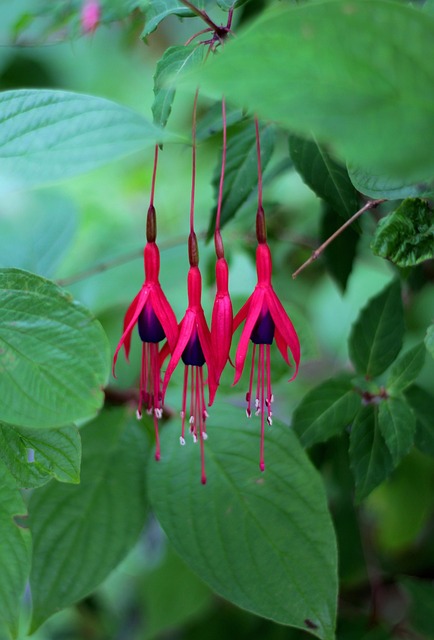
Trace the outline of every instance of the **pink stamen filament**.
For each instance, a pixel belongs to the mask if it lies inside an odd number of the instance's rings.
[[[268,417],[267,415],[267,421],[270,426],[272,425],[272,412],[271,408],[272,398],[271,375],[271,351],[270,346],[268,343],[266,346],[266,360],[267,382],[267,396],[266,401]]]
[[[256,345],[254,342],[253,346],[252,355],[252,361],[250,373],[249,386],[249,390],[246,397],[247,403],[246,415],[250,418],[251,416],[251,405],[252,395],[253,381],[254,371],[255,359]]]
[[[151,366],[153,377],[153,416],[156,444],[155,460],[160,460],[160,444],[158,424],[158,420],[162,413],[160,394],[160,374],[158,358],[158,343],[153,343],[149,345],[151,360]]]
[[[205,405],[203,387],[204,386],[203,379],[203,371],[201,366],[197,372],[197,391],[196,395],[197,401],[197,412],[199,420],[199,437],[200,441],[201,463],[201,480],[202,484],[206,484],[205,461],[204,448],[204,444],[206,428]]]
[[[260,403],[261,425],[260,453],[260,470],[265,471],[264,452],[264,438],[265,432],[264,428],[265,418],[264,406],[265,402],[265,383],[264,376],[265,378],[264,355],[264,345],[260,343],[259,350],[259,367],[258,383],[260,381]]]
[[[182,417],[182,430],[181,435],[180,442],[183,446],[185,443],[185,424],[186,410],[187,396],[188,374],[188,365],[186,365],[184,371],[183,395],[182,402],[181,419]]]

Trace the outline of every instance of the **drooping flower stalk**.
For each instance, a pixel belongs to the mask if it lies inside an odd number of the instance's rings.
[[[158,344],[166,338],[169,351],[173,353],[178,335],[178,327],[175,315],[161,288],[159,281],[160,259],[159,249],[156,244],[156,214],[154,206],[154,200],[156,173],[158,158],[158,145],[155,150],[150,200],[147,216],[146,233],[147,243],[144,249],[144,262],[145,280],[141,289],[130,305],[125,315],[123,333],[115,351],[113,361],[113,375],[115,375],[115,367],[119,351],[123,345],[126,357],[128,361],[133,328],[137,324],[139,333],[142,343],[142,351],[139,400],[137,411],[137,418],[141,420],[143,407],[148,414],[153,416],[156,442],[155,460],[160,460],[160,447],[158,421],[162,416],[163,406],[163,399],[161,387],[161,357]]]
[[[253,343],[252,360],[249,382],[249,389],[246,395],[247,406],[246,413],[249,418],[252,414],[253,394],[255,415],[261,416],[260,463],[261,472],[265,469],[264,449],[265,419],[271,427],[272,421],[272,412],[271,405],[273,401],[271,378],[271,345],[275,339],[282,356],[289,366],[293,366],[288,356],[288,347],[296,367],[291,381],[297,376],[300,359],[300,346],[297,334],[284,308],[272,286],[272,259],[266,236],[266,223],[262,200],[262,171],[261,166],[259,125],[255,117],[256,139],[258,162],[258,206],[256,216],[256,233],[258,245],[256,252],[257,284],[253,292],[234,319],[233,328],[234,332],[244,322],[243,328],[235,357],[235,373],[234,384],[238,383],[243,371],[250,341]],[[256,368],[256,390],[254,391],[255,366]]]
[[[193,140],[192,157],[192,181],[190,211],[190,232],[188,240],[188,253],[190,266],[187,285],[188,297],[188,306],[185,314],[179,326],[179,335],[165,374],[163,384],[163,400],[170,379],[181,358],[185,366],[181,415],[182,422],[180,444],[185,445],[185,425],[187,418],[187,413],[189,409],[189,429],[195,443],[199,440],[201,455],[201,483],[206,484],[204,448],[204,442],[207,438],[206,427],[206,420],[208,416],[205,400],[203,366],[207,365],[208,372],[209,404],[212,404],[216,390],[215,375],[211,344],[211,335],[206,321],[201,302],[202,280],[199,268],[199,255],[197,239],[194,227],[195,188],[196,170],[196,116],[198,91],[196,91],[193,110],[193,117],[192,136]],[[190,401],[188,406],[188,396]]]
[[[223,141],[221,170],[214,237],[216,259],[215,271],[216,275],[216,294],[213,307],[211,327],[211,339],[214,358],[216,383],[218,385],[224,368],[228,360],[232,338],[233,310],[228,288],[228,266],[224,254],[224,247],[220,229],[221,214],[223,198],[223,192],[226,160],[227,140],[226,111],[225,101],[223,97],[222,102]]]

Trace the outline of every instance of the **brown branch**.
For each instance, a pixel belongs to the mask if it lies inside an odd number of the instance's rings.
[[[307,260],[291,275],[294,280],[299,274],[303,270],[318,258],[327,247],[347,228],[365,212],[376,207],[380,204],[386,201],[386,199],[378,199],[376,200],[370,200],[350,218],[322,244],[316,249],[312,253],[308,260]]]

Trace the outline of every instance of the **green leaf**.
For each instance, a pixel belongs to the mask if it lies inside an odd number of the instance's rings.
[[[325,250],[323,254],[327,268],[330,274],[334,279],[343,292],[345,291],[349,277],[352,271],[360,236],[353,228],[349,227],[342,232]],[[327,239],[340,227],[339,217],[331,207],[326,205],[323,209],[321,224],[321,239],[323,243]]]
[[[221,214],[221,228],[234,217],[239,209],[257,187],[258,181],[258,172],[255,124],[251,121],[228,139],[225,176]],[[260,126],[261,154],[262,171],[266,169],[274,148],[275,130],[273,126]],[[218,197],[221,168],[221,157],[219,157],[213,179],[216,202]],[[214,231],[217,210],[215,206],[208,230],[208,236],[211,237]]]
[[[416,8],[384,0],[355,0],[349,5],[347,0],[332,0],[319,3],[301,3],[296,6],[273,6],[234,40],[202,70],[193,73],[187,84],[192,88],[200,85],[202,91],[216,98],[222,94],[239,106],[245,106],[262,118],[274,121],[301,135],[314,134],[321,143],[327,142],[343,157],[367,170],[393,176],[405,176],[414,181],[431,179],[434,174],[434,130],[431,126],[434,112],[434,76],[431,61],[434,57],[434,19]]]
[[[179,17],[193,17],[196,15],[178,0],[148,0],[143,8],[146,18],[145,28],[141,34],[141,38],[146,39],[150,34],[156,30],[161,21],[171,15],[176,15]],[[203,2],[196,2],[195,4],[199,9]]]
[[[382,435],[379,425],[378,405],[370,404],[362,408],[355,418],[350,435],[350,463],[354,475],[356,487],[356,499],[361,502],[369,493],[389,476],[395,465],[391,454]]]
[[[400,267],[411,267],[434,257],[434,221],[431,209],[428,203],[419,199],[407,199],[400,205],[398,209],[381,220],[378,225],[371,246],[374,254],[387,259]]]
[[[360,192],[372,198],[379,199],[385,198],[392,200],[402,199],[412,197],[429,197],[434,195],[434,181],[425,181],[422,183],[416,183],[403,177],[401,178],[393,178],[386,176],[377,174],[373,174],[358,167],[349,166],[348,169],[350,179],[355,188]]]
[[[154,92],[155,98],[152,106],[152,110],[155,124],[164,128],[170,115],[175,93],[175,85],[179,77],[187,70],[202,62],[204,55],[204,48],[196,45],[189,46],[176,46],[168,48],[156,65],[156,71],[154,77]]]
[[[334,211],[346,219],[350,218],[359,208],[359,196],[352,183],[344,166],[335,161],[317,141],[314,136],[310,138],[301,138],[292,134],[289,138],[289,147],[292,160],[297,171],[305,182],[314,192],[319,197],[326,201]]]
[[[200,485],[200,448],[189,442],[182,449],[172,426],[162,433],[162,446],[165,454],[160,463],[149,467],[150,498],[154,511],[175,549],[192,569],[219,594],[240,607],[280,623],[310,630],[317,637],[330,639],[334,637],[336,598],[336,555],[335,538],[321,481],[290,429],[276,420],[267,432],[265,445],[268,467],[262,475],[258,470],[259,446],[259,423],[256,429],[240,423],[234,414],[235,407],[215,408],[208,422],[206,447],[207,485]]]
[[[400,286],[398,281],[394,281],[382,291],[370,300],[362,310],[352,329],[349,340],[349,349],[350,357],[357,371],[369,377],[380,376],[395,359],[401,348],[405,328],[404,323]]]
[[[192,573],[173,550],[168,546],[163,562],[153,570],[145,575],[140,591],[142,598],[142,605],[146,613],[146,623],[145,632],[140,636],[142,640],[150,640],[161,636],[171,630],[177,629],[202,613],[211,605],[213,595],[210,589]]]
[[[418,344],[397,359],[393,364],[387,378],[386,387],[388,394],[394,396],[401,393],[416,379],[424,364],[425,360],[425,349],[423,344]]]
[[[197,124],[196,137],[198,141],[202,141],[222,132],[223,128],[222,111],[222,105],[221,100],[214,103],[200,119]],[[228,128],[244,119],[245,117],[243,110],[226,104],[226,124]]]
[[[434,456],[434,396],[419,386],[414,385],[405,391],[405,396],[413,410],[417,418],[415,444],[419,450],[428,455]]]
[[[316,443],[323,442],[336,435],[340,434],[353,420],[361,404],[361,398],[354,390],[351,380],[345,376],[327,380],[307,393],[294,411],[292,425],[295,431],[299,436],[303,447],[309,447]]]
[[[416,419],[414,414],[406,401],[400,398],[390,398],[380,403],[378,419],[379,427],[393,460],[395,467],[409,451],[413,444],[415,433],[416,423]]]
[[[3,577],[0,581],[0,637],[4,640],[9,640],[17,637],[20,605],[30,570],[31,558],[31,539],[29,531],[21,526],[18,526],[14,520],[14,516],[24,516],[26,512],[26,507],[13,479],[5,465],[0,459],[0,572]]]
[[[83,173],[129,154],[155,145],[166,137],[161,130],[134,111],[102,98],[69,92],[37,89],[7,91],[0,94],[0,192],[6,192],[20,188],[27,188],[47,184]]]
[[[434,621],[432,613],[432,607],[434,599],[434,587],[431,580],[423,580],[405,576],[399,582],[410,595],[411,601],[409,611],[409,620],[414,629],[428,637],[434,636]]]
[[[434,324],[432,324],[427,330],[427,332],[424,340],[426,348],[433,358],[434,358]]]
[[[77,427],[71,426],[51,430],[18,428],[0,423],[0,456],[17,482],[18,486],[23,488],[38,487],[49,481],[53,477],[61,482],[76,483],[80,482],[81,442]]]
[[[30,578],[33,607],[32,632],[53,613],[79,600],[96,588],[123,558],[135,543],[145,522],[148,507],[145,486],[145,464],[148,451],[148,439],[145,431],[133,420],[127,420],[128,414],[123,410],[103,411],[98,418],[81,430],[83,449],[81,483],[75,486],[52,482],[34,491],[29,502],[29,522],[34,544],[32,569]]]
[[[73,301],[69,295],[49,281],[29,273],[15,269],[0,270],[0,390],[0,420],[14,425],[35,428],[59,427],[76,420],[93,416],[101,406],[104,398],[102,389],[108,377],[109,367],[109,351],[107,339],[100,325],[83,306]]]

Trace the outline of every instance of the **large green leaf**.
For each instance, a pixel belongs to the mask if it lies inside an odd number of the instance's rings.
[[[69,295],[49,281],[29,273],[15,269],[2,269],[0,273],[0,375],[0,420],[14,425],[36,428],[58,427],[79,419],[93,416],[103,403],[103,387],[107,379],[109,370],[109,351],[107,339],[100,325],[83,306],[73,301]]]
[[[434,324],[432,324],[427,330],[427,332],[425,338],[425,344],[426,348],[433,358],[434,358]]]
[[[403,178],[392,178],[382,175],[374,174],[354,166],[349,166],[348,170],[351,181],[356,189],[367,196],[378,199],[386,198],[392,200],[402,199],[412,197],[426,197],[434,195],[434,182],[430,181],[421,183],[415,183],[404,176]]]
[[[170,115],[175,93],[175,85],[179,77],[187,70],[202,61],[204,56],[204,48],[194,45],[189,46],[176,46],[166,49],[162,57],[157,63],[156,70],[154,77],[154,92],[155,98],[152,106],[152,110],[155,124],[164,127]]]
[[[315,192],[317,196],[325,200],[335,212],[346,219],[350,218],[359,209],[359,197],[357,192],[350,180],[346,168],[337,162],[329,155],[324,147],[319,144],[315,138],[301,138],[292,134],[289,138],[289,147],[292,160],[296,169],[308,186]]]
[[[258,184],[258,174],[256,136],[254,123],[250,121],[229,138],[227,148],[226,164],[221,215],[221,227],[234,217],[239,209],[252,193]],[[263,171],[269,162],[274,147],[275,129],[270,125],[260,127],[261,153],[261,162]],[[216,202],[218,196],[221,168],[221,158],[219,157],[213,179],[213,183]],[[217,208],[215,206],[208,230],[209,238],[214,232]]]
[[[31,539],[29,531],[15,523],[14,516],[23,516],[26,512],[26,507],[13,479],[5,465],[0,459],[0,570],[2,577],[0,584],[0,639],[7,640],[17,637],[20,604],[30,570],[31,556]]]
[[[418,344],[399,357],[393,364],[389,372],[387,379],[386,386],[388,394],[393,396],[398,394],[405,390],[417,377],[423,367],[425,360],[425,349],[423,344]]]
[[[154,145],[164,140],[165,134],[157,127],[138,114],[127,108],[102,98],[70,92],[34,89],[7,91],[0,94],[0,192],[6,192],[18,188],[35,186],[49,183],[86,172],[113,160]]]
[[[354,421],[350,436],[350,463],[354,475],[356,487],[356,497],[358,501],[366,497],[371,491],[388,477],[395,466],[390,452],[382,435],[379,425],[378,406],[373,403],[362,408]]]
[[[378,421],[379,427],[393,460],[395,467],[409,451],[413,444],[415,433],[416,423],[416,419],[414,414],[405,400],[400,398],[389,398],[379,404]]]
[[[352,329],[349,340],[349,347],[350,357],[357,371],[369,377],[379,376],[395,359],[401,349],[404,332],[404,320],[400,286],[398,281],[394,281],[376,296],[372,298],[362,310]]]
[[[204,69],[192,74],[188,84],[195,88],[199,83],[202,90],[216,98],[222,94],[238,105],[247,107],[262,118],[275,121],[295,132],[304,135],[314,134],[320,142],[330,142],[335,150],[364,169],[393,176],[405,176],[413,181],[430,179],[434,174],[434,130],[431,125],[434,113],[434,74],[431,61],[434,57],[434,19],[416,8],[386,0],[332,0],[315,3],[301,3],[293,7],[280,3],[266,11],[248,28],[231,42]]]
[[[53,477],[59,481],[70,483],[78,483],[80,479],[81,445],[80,435],[77,428],[73,426],[64,427],[60,429],[32,429],[18,428],[0,423],[0,456],[16,480],[18,487],[26,488],[42,486]]]
[[[304,447],[309,447],[319,442],[323,442],[335,435],[339,435],[346,427],[350,425],[361,405],[361,397],[355,392],[350,379],[344,377],[327,380],[307,393],[294,411],[292,425]]]
[[[178,0],[144,0],[143,8],[146,18],[146,24],[141,36],[146,40],[147,36],[156,30],[161,21],[171,15],[176,15],[180,17],[194,17],[195,14]],[[194,5],[200,7],[203,2],[196,2]]]
[[[401,267],[411,267],[434,257],[434,219],[430,205],[425,201],[418,199],[406,199],[398,209],[381,220],[378,225],[371,246],[374,254],[387,259]]]
[[[32,631],[56,611],[79,600],[98,586],[134,545],[144,524],[148,508],[145,487],[145,464],[148,451],[148,438],[146,432],[133,420],[128,420],[128,414],[123,410],[105,411],[94,421],[81,430],[83,449],[81,483],[76,486],[52,482],[34,491],[29,504],[29,522],[34,545],[31,579],[33,610]]]
[[[434,396],[419,386],[415,385],[406,390],[405,395],[417,419],[416,427],[415,444],[419,450],[428,455],[434,456]]]
[[[265,446],[268,465],[263,475],[258,470],[259,444],[259,429],[234,415],[235,407],[215,407],[209,421],[209,437],[205,444],[208,483],[203,487],[200,482],[200,448],[191,443],[181,448],[173,426],[162,434],[162,446],[165,453],[160,464],[149,466],[150,498],[154,511],[175,549],[192,569],[218,593],[238,606],[281,623],[309,630],[320,638],[333,639],[336,602],[336,554],[335,539],[321,481],[290,429],[276,420],[272,429],[267,429]]]

